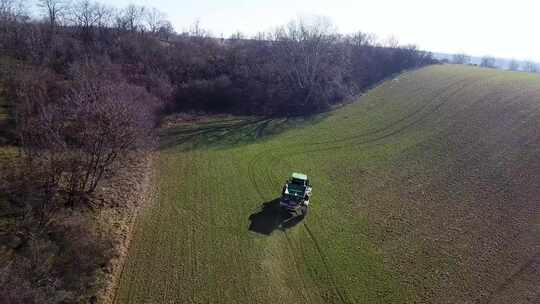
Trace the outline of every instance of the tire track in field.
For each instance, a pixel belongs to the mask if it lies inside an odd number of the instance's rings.
[[[526,275],[527,271],[538,268],[540,270],[540,252],[538,252],[535,254],[519,267],[519,269],[509,275],[494,291],[489,294],[485,303],[489,304],[495,301],[504,291],[509,289],[513,283],[519,280]],[[540,296],[540,292],[538,295]]]
[[[405,121],[409,118],[414,116],[435,103],[431,102],[424,105],[405,116],[384,127],[361,134],[341,139],[313,143],[306,146],[310,147],[332,143],[337,144],[342,143],[367,136],[384,132],[390,129],[401,122]],[[252,158],[248,164],[248,172],[251,182],[254,186],[260,197],[264,200],[264,196],[257,182],[255,175],[255,167],[256,163],[262,161],[265,157],[270,156],[269,164],[272,168],[273,160],[284,161],[283,159],[270,154],[276,149],[267,149],[262,151]],[[335,276],[328,264],[326,256],[314,235],[308,225],[304,223],[307,232],[314,245],[321,260],[325,266],[325,270],[329,275],[331,279],[331,283],[336,294],[343,303],[347,303],[345,297],[337,286]],[[446,103],[446,101],[436,105],[434,109],[423,115],[418,119],[395,131],[385,134],[374,139],[358,143],[357,145],[362,145],[371,142],[375,142],[400,133],[420,122],[435,112]],[[339,146],[329,147],[325,149],[316,149],[303,152],[315,152],[327,150],[334,150],[350,146],[352,145],[341,145]],[[265,179],[269,180],[269,170],[264,170],[266,174]],[[447,91],[444,91],[432,100],[436,100]],[[463,88],[459,87],[456,92]],[[300,149],[305,149],[306,145]],[[454,84],[447,87],[451,88]],[[289,167],[290,163],[286,162]]]
[[[302,296],[306,302],[307,303],[311,303],[309,295],[310,295],[309,290],[308,292],[307,284],[304,277],[301,272],[298,262],[294,253],[294,247],[292,243],[292,241],[285,230],[282,230],[288,243],[289,253],[293,260],[296,271],[302,283],[302,287],[305,292],[299,292],[303,295]]]
[[[391,129],[400,123],[412,117],[433,105],[439,105],[435,102],[439,99],[453,87],[461,83],[466,84],[452,91],[451,95],[462,90],[464,86],[472,84],[466,79],[462,79],[450,84],[443,88],[440,93],[436,94],[432,99],[431,97],[431,102],[426,103],[413,110],[407,114],[400,118],[382,127],[372,129],[359,134],[353,135],[347,137],[317,142],[307,143],[303,144],[303,146],[311,146],[342,143],[348,141],[377,134]]]
[[[330,284],[331,288],[335,294],[340,300],[341,303],[351,303],[345,300],[346,296],[341,292],[336,281],[335,276],[333,272],[329,266],[325,255],[322,250],[318,242],[309,228],[305,222],[303,223],[308,233],[309,237],[315,245],[314,247],[327,272],[330,279]],[[288,248],[291,253],[292,257],[298,277],[301,279],[304,290],[308,291],[307,290],[307,286],[300,269],[296,258],[294,255],[294,247],[290,238],[285,230],[282,230],[283,234],[284,234],[288,244]],[[274,161],[280,162],[281,159],[274,156],[270,153],[264,155],[269,157],[269,167],[273,168]],[[265,172],[267,182],[271,182],[270,170],[264,170]]]
[[[340,139],[336,139],[308,144],[304,144],[302,148],[331,144],[339,144],[334,146],[330,146],[318,149],[306,150],[308,149],[298,149],[296,152],[300,151],[304,153],[308,153],[341,149],[346,147],[361,146],[366,144],[375,142],[400,134],[425,121],[433,114],[449,102],[449,97],[452,96],[461,91],[467,86],[473,85],[474,84],[467,79],[463,79],[446,87],[443,91],[432,98],[432,102],[429,102],[401,118],[383,127],[370,131]],[[389,132],[392,128],[427,109],[428,110],[415,120],[406,124],[400,128]],[[374,138],[358,142],[353,142],[345,145],[343,144],[354,140],[364,138],[373,135],[377,135],[381,133],[382,134]],[[453,90],[449,91],[449,89],[459,84],[463,84]],[[435,101],[442,99],[444,97],[442,102],[436,103]],[[429,109],[430,106],[435,106],[431,109]],[[290,154],[290,150],[286,152]]]
[[[285,230],[281,230],[284,235],[287,242],[287,249],[294,265],[295,270],[299,279],[300,279],[303,290],[299,292],[301,296],[307,303],[311,303],[311,299],[309,297],[309,291],[307,287],[308,285],[303,275],[299,266],[299,263],[294,253],[294,247],[291,240],[289,236]],[[255,164],[265,156],[270,155],[270,166],[275,158],[271,156],[270,152],[263,151],[252,159],[248,165],[248,174],[252,183],[255,187],[261,199],[265,200],[264,196],[258,185],[253,173]],[[265,175],[265,179],[269,182],[271,182],[270,170],[264,170]]]
[[[253,157],[248,163],[248,167],[247,169],[249,178],[251,183],[254,187],[257,193],[262,200],[266,200],[265,199],[255,177],[254,167],[258,160],[260,160],[263,155],[264,157],[265,151],[263,151]]]
[[[321,247],[319,243],[309,227],[305,221],[303,224],[310,238],[314,244],[316,249],[320,256],[322,262],[325,267],[326,272],[329,274],[331,281],[332,286],[333,286],[336,293],[342,303],[353,303],[349,298],[346,292],[341,292],[338,286],[334,273],[329,265]]]
[[[273,151],[278,150],[278,148],[268,149],[262,151],[253,157],[248,164],[248,174],[251,182],[254,186],[260,197],[264,200],[264,196],[258,184],[254,172],[255,164],[270,155],[269,165],[272,167],[273,161],[284,162],[290,167],[290,163],[284,159],[279,157],[295,152],[311,153],[318,152],[336,150],[349,147],[357,146],[361,146],[379,141],[402,133],[421,123],[449,102],[449,97],[461,91],[466,87],[475,84],[466,78],[446,86],[440,93],[435,95],[430,102],[423,105],[397,120],[383,127],[370,131],[344,138],[305,144],[298,149],[272,155]],[[344,293],[339,289],[335,275],[327,261],[327,258],[322,249],[317,239],[305,221],[304,226],[321,260],[325,266],[325,270],[328,274],[334,291],[342,303],[349,303],[350,301],[346,293]],[[427,109],[429,110],[416,119],[400,128],[390,132],[386,132],[397,125],[421,113]],[[343,144],[357,139],[361,138],[382,133],[380,136],[355,143]],[[309,150],[305,147],[313,147],[328,144],[339,144],[334,146]],[[269,179],[270,170],[265,169],[265,179]],[[438,103],[434,102],[444,97],[443,101]],[[432,109],[428,108],[434,105]],[[453,87],[457,88],[450,90]]]
[[[315,237],[305,222],[303,223],[308,233],[309,237],[314,244],[314,247],[320,259],[323,263],[326,272],[327,272],[330,279],[330,283],[331,289],[341,302],[347,304],[353,302],[346,300],[347,296],[339,288],[333,272],[329,266],[326,256],[322,250],[322,249]],[[278,162],[283,160],[272,155],[269,149],[258,154],[258,157],[253,158],[248,167],[252,168],[257,162],[257,160],[261,161],[264,157],[269,156],[269,167],[273,168],[274,159]],[[295,269],[302,282],[303,288],[308,294],[307,285],[299,267],[296,257],[292,253],[292,258],[295,265]],[[290,238],[285,230],[282,231],[287,241],[287,246],[290,252],[294,252],[294,247]],[[254,178],[251,173],[255,170],[251,169],[248,172],[260,196],[264,201],[264,197]],[[269,182],[271,181],[270,170],[264,170],[265,174],[265,179]],[[285,162],[290,165],[286,160]],[[302,294],[305,299],[304,293]]]
[[[431,102],[426,103],[414,110],[400,118],[385,126],[379,128],[375,128],[371,130],[367,130],[366,132],[339,139],[328,140],[319,142],[312,142],[309,146],[326,144],[339,143],[377,134],[388,130],[394,127],[400,123],[405,121],[426,109],[430,106],[436,104],[435,101],[441,98],[442,95],[458,83],[467,81],[463,79],[445,87],[442,92],[438,94],[433,97]],[[461,87],[456,90],[459,91],[463,88]]]
[[[473,85],[475,83],[466,78],[455,82],[447,86],[438,94],[433,97],[431,102],[425,104],[412,111],[406,115],[382,127],[362,133],[338,139],[316,142],[302,144],[302,146],[296,149],[286,151],[286,153],[278,154],[277,157],[290,154],[292,152],[302,152],[306,153],[339,149],[352,146],[360,146],[369,143],[376,142],[401,133],[424,121],[429,117],[436,112],[443,106],[449,102],[448,96],[449,97],[461,91],[467,86]],[[309,147],[331,144],[342,144],[357,139],[379,134],[379,133],[383,133],[382,135],[372,139],[346,145],[331,146],[319,149],[307,150],[304,148]],[[390,130],[397,125],[418,114],[433,105],[435,106],[412,122],[396,130],[386,133],[386,131]],[[251,163],[256,162],[275,150],[281,150],[278,148],[273,148],[262,151],[252,158]],[[436,103],[436,101],[440,99],[445,95],[446,95],[442,102]],[[458,86],[456,89],[449,91],[452,87]]]
[[[302,287],[305,292],[300,292],[306,303],[310,303],[310,299],[308,299],[305,295],[306,292],[309,296],[309,292],[307,288],[307,284],[298,263],[298,261],[294,253],[294,247],[293,243],[286,230],[282,229],[281,230],[284,236],[287,241],[287,247],[291,258],[294,264],[295,269],[298,276],[302,283]],[[315,246],[316,250],[326,266],[325,269],[329,274],[331,276],[332,280],[331,284],[337,296],[342,299],[340,291],[338,289],[334,279],[333,280],[333,275],[330,271],[319,246]],[[280,163],[280,159],[274,156],[268,151],[264,151],[260,154],[263,154],[262,157],[268,156],[269,167],[272,168],[275,160]],[[266,180],[269,184],[272,180],[270,174],[270,170],[264,170]],[[264,196],[260,193],[261,199]],[[347,302],[342,301],[343,304]],[[255,160],[258,158],[254,158]]]
[[[350,136],[345,138],[322,141],[318,142],[306,143],[302,145],[303,147],[310,146],[322,145],[324,144],[341,143],[359,138],[377,134],[388,130],[394,127],[400,123],[412,117],[421,112],[425,109],[432,105],[436,105],[437,109],[430,111],[420,118],[427,118],[428,115],[435,111],[448,101],[447,100],[437,105],[434,101],[435,101],[441,98],[441,96],[448,92],[448,90],[459,83],[472,84],[466,79],[462,79],[454,83],[450,84],[443,89],[441,93],[437,94],[433,99],[432,97],[432,102],[425,103],[425,104],[412,111],[406,115],[382,127],[367,131],[363,133]],[[278,148],[273,148],[262,151],[253,158],[252,161],[255,161],[265,155],[274,150],[278,150]],[[464,86],[460,86],[449,95],[451,95],[462,90]],[[290,149],[286,152],[289,153]]]
[[[330,283],[331,289],[340,301],[342,303],[353,303],[348,298],[346,292],[342,292],[338,286],[336,278],[334,273],[328,264],[326,256],[314,235],[309,228],[309,227],[304,220],[303,224],[306,229],[308,233],[309,238],[313,244],[319,258],[323,263],[325,271],[328,275],[330,279]],[[301,278],[305,291],[307,286],[301,272],[300,268],[298,267],[296,258],[293,253],[293,256],[292,256],[298,276]],[[289,166],[291,166],[289,162],[277,157],[276,157],[269,153],[270,158],[269,159],[270,168],[274,168],[274,161],[281,162],[285,162]],[[288,236],[287,232],[284,230],[282,230],[288,242],[289,249],[294,249],[292,242]],[[271,182],[270,171],[272,170],[265,170],[266,176],[267,181]]]

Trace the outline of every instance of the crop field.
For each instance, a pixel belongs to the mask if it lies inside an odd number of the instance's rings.
[[[163,129],[154,200],[139,217],[128,257],[120,278],[115,298],[118,303],[540,303],[540,106],[540,76],[460,66],[434,66],[404,74],[373,89],[355,102],[328,113],[306,119],[267,119],[220,117],[179,122]],[[304,218],[290,218],[277,211],[276,205],[284,182],[292,171],[306,172],[314,186],[309,214]]]

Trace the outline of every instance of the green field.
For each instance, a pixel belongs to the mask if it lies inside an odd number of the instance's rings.
[[[540,301],[540,238],[540,76],[460,66],[434,66],[404,74],[377,87],[353,103],[329,113],[305,120],[295,119],[260,120],[247,118],[224,118],[180,124],[163,130],[154,202],[139,217],[127,262],[121,276],[115,299],[119,303],[471,303],[526,303]],[[292,171],[307,172],[314,186],[311,211],[304,220],[287,219],[273,209],[283,183]]]

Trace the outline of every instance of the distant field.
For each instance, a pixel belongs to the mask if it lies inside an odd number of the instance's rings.
[[[405,74],[374,89],[354,103],[327,114],[305,120],[260,120],[245,118],[223,118],[183,123],[163,131],[155,202],[139,218],[127,263],[122,274],[115,299],[120,303],[540,303],[540,109],[540,76],[458,66],[434,66]],[[309,216],[301,221],[287,221],[272,209],[284,181],[293,170],[307,173],[315,186]]]

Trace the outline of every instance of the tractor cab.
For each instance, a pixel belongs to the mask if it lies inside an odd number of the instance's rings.
[[[291,177],[290,182],[295,185],[307,187],[309,185],[309,181],[306,175],[305,174],[297,173],[293,173]]]

